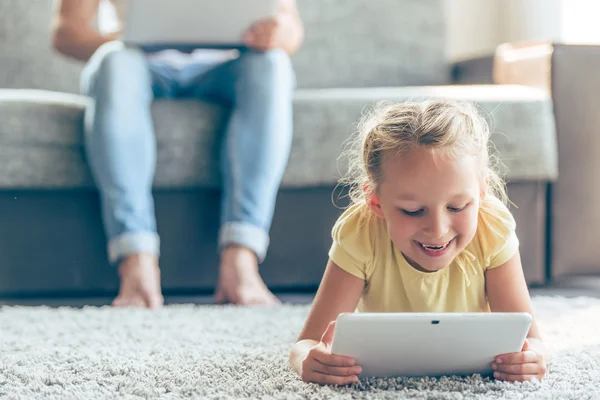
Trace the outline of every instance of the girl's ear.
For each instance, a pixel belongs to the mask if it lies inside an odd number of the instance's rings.
[[[489,185],[489,181],[487,178],[481,188],[480,195],[480,202],[483,202],[486,195],[488,191]]]
[[[372,212],[377,216],[383,218],[384,216],[377,194],[373,192],[367,199],[368,205]]]

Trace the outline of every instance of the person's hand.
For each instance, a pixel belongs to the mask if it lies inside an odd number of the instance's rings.
[[[494,370],[494,377],[499,380],[524,382],[536,379],[541,382],[547,371],[545,352],[542,343],[535,339],[526,339],[521,352],[504,354],[497,356],[495,362],[491,363]]]
[[[328,326],[319,343],[310,349],[302,364],[302,370],[301,377],[304,382],[313,382],[321,384],[340,385],[346,385],[358,382],[358,376],[362,371],[361,367],[356,365],[354,358],[331,354],[331,347],[335,326],[335,321],[332,321]]]
[[[265,51],[281,47],[280,32],[280,23],[279,18],[270,18],[258,22],[252,25],[244,34],[244,41],[245,45],[256,50]]]

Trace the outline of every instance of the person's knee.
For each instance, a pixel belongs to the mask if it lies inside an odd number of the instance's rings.
[[[109,42],[100,47],[92,57],[89,67],[92,68],[89,78],[88,86],[89,94],[95,97],[104,96],[110,96],[117,94],[121,97],[126,97],[130,99],[141,98],[147,98],[151,90],[151,78],[147,62],[143,53],[136,49],[126,48],[121,42]]]
[[[244,81],[250,83],[257,88],[262,88],[269,91],[276,90],[292,90],[294,85],[294,73],[290,57],[286,52],[280,49],[277,49],[264,52],[252,51],[247,51],[243,53],[242,68],[241,74]]]

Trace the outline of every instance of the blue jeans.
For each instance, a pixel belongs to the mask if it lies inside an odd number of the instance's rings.
[[[219,102],[231,106],[232,111],[221,147],[220,162],[223,182],[219,249],[232,245],[244,246],[256,252],[259,262],[263,262],[269,243],[269,232],[279,185],[288,160],[292,138],[292,99],[295,81],[290,59],[282,50],[275,50],[267,52],[243,51],[237,59],[225,62],[211,61],[190,63],[179,69],[149,58],[140,51],[124,47],[121,42],[110,42],[99,48],[85,67],[81,80],[82,92],[92,98],[85,112],[85,150],[92,173],[100,192],[104,225],[108,240],[108,250],[110,263],[117,263],[127,255],[144,252],[160,255],[160,241],[156,229],[152,191],[156,159],[156,143],[150,110],[153,98],[177,98],[188,97]]]

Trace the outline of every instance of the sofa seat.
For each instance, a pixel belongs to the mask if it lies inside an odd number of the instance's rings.
[[[283,179],[282,188],[320,187],[335,184],[346,167],[338,158],[362,114],[379,100],[398,101],[429,97],[440,97],[474,101],[487,118],[493,132],[492,141],[502,161],[509,171],[508,178],[512,181],[553,181],[557,175],[556,135],[551,100],[544,92],[532,88],[508,85],[490,85],[456,86],[422,86],[391,88],[297,89],[294,102],[294,139],[289,164]],[[83,150],[83,114],[88,97],[52,91],[0,89],[0,188],[91,188],[93,183]],[[217,155],[218,140],[229,111],[215,104],[191,100],[156,100],[151,107],[156,129],[158,158],[155,182],[155,189],[180,188],[219,188],[219,175]]]

